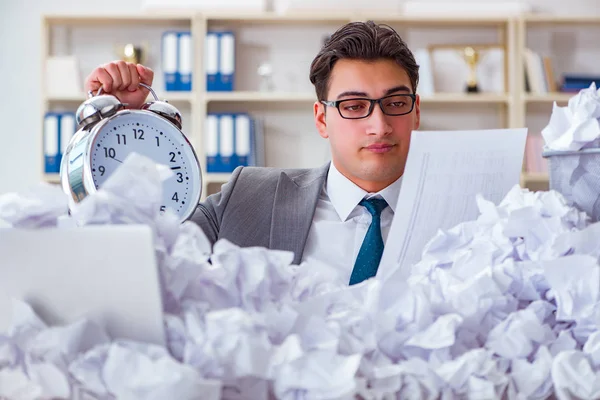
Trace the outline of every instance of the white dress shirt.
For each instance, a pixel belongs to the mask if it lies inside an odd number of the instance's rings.
[[[330,265],[339,270],[340,275],[344,280],[349,282],[353,267],[364,238],[372,220],[372,216],[365,207],[358,205],[363,198],[383,198],[389,204],[381,213],[381,230],[384,244],[389,232],[398,198],[401,185],[401,177],[386,188],[376,193],[369,193],[363,190],[340,173],[331,162],[326,181],[320,195],[304,249],[302,261],[315,259]]]

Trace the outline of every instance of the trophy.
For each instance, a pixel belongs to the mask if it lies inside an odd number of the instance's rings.
[[[146,46],[137,46],[131,43],[129,43],[122,46],[116,46],[115,50],[120,59],[126,62],[129,62],[137,64],[143,64],[145,61],[147,51],[146,50]]]
[[[269,63],[263,63],[257,68],[257,73],[260,77],[259,90],[265,92],[274,91],[274,86],[272,77],[273,71],[272,65]]]
[[[473,47],[468,46],[463,49],[463,56],[465,60],[469,67],[469,73],[465,90],[468,93],[475,93],[479,92],[479,89],[477,81],[477,76],[476,71],[479,60],[479,52]]]

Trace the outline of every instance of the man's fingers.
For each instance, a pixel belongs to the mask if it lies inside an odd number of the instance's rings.
[[[108,73],[112,79],[112,86],[111,90],[106,89],[105,87],[106,92],[110,92],[120,90],[122,86],[122,81],[120,69],[116,63],[109,63],[104,66],[104,68]]]
[[[130,84],[127,89],[128,91],[133,92],[139,89],[139,86],[140,78],[135,64],[131,63],[127,63],[127,67],[129,71],[129,74],[131,78]]]
[[[89,76],[86,82],[86,89],[89,91],[95,91],[102,87],[104,92],[111,93],[113,86],[113,79],[107,70],[103,67],[97,67]]]
[[[152,69],[146,67],[140,64],[137,64],[136,67],[138,73],[140,77],[140,82],[141,82],[148,85],[152,85],[153,77],[154,73]]]
[[[120,74],[121,80],[121,84],[118,88],[118,90],[128,90],[128,89],[131,84],[131,79],[132,79],[130,71],[127,65],[124,61],[117,61],[116,64],[118,68]]]

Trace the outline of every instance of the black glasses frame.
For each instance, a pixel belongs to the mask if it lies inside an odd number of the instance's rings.
[[[363,119],[369,117],[373,112],[375,103],[378,103],[380,108],[385,115],[392,116],[399,116],[409,114],[413,111],[416,100],[416,94],[393,94],[378,99],[360,98],[352,98],[333,101],[322,100],[321,103],[327,106],[333,107],[337,108],[338,112],[342,118],[347,119]],[[357,100],[365,100],[370,102],[368,113],[364,116],[358,117],[345,117],[342,113],[340,109],[340,104],[346,101],[355,101]],[[387,113],[382,105],[382,101],[391,97],[396,97],[399,96],[404,96],[412,99],[411,107],[409,111],[399,114]]]

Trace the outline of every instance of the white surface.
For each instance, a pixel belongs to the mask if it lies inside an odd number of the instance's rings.
[[[497,129],[499,130],[445,131],[431,131],[415,132],[412,136],[405,172],[396,210],[388,238],[396,238],[394,243],[386,242],[379,269],[378,276],[385,278],[399,265],[407,274],[410,266],[420,260],[421,253],[427,242],[433,238],[439,229],[447,230],[462,222],[476,219],[479,213],[476,203],[476,194],[482,194],[484,198],[497,204],[502,200],[513,186],[519,183],[527,130],[523,129]]]
[[[110,338],[124,338],[158,344],[165,344],[161,295],[154,251],[152,232],[149,227],[141,225],[111,225],[76,228],[44,229],[35,230],[5,229],[0,234],[0,318],[0,332],[6,332],[12,321],[11,309],[13,297],[30,303],[38,315],[49,325],[66,324],[86,316],[104,327]]]

